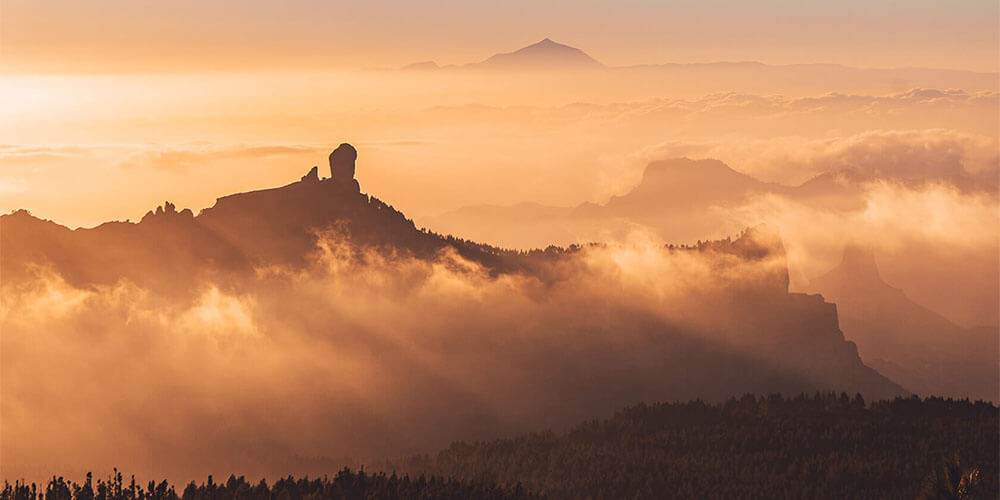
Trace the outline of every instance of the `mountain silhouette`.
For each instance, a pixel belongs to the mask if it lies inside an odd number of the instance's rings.
[[[863,360],[916,393],[975,398],[996,401],[1000,398],[1000,363],[996,355],[998,351],[998,331],[994,328],[962,328],[935,312],[911,300],[903,291],[884,282],[880,275],[873,250],[855,245],[846,245],[840,265],[809,283],[809,288],[837,303],[842,327],[846,336],[857,343]]]
[[[880,93],[920,88],[960,88],[969,91],[994,91],[997,73],[933,68],[863,68],[832,64],[797,64],[775,65],[755,61],[684,63],[653,63],[619,66],[602,64],[581,49],[546,39],[511,52],[497,53],[485,60],[461,64],[439,65],[430,60],[418,61],[397,69],[412,72],[435,72],[441,70],[446,74],[466,70],[484,70],[527,71],[550,70],[567,71],[568,77],[573,78],[577,70],[602,70],[589,76],[601,78],[571,83],[575,85],[590,85],[605,91],[610,87],[621,86],[637,91],[662,94],[664,88],[699,96],[715,92],[742,92],[758,94],[774,94],[777,84],[782,92],[792,94],[834,92]]]
[[[739,208],[756,196],[778,195],[819,210],[857,210],[865,207],[864,185],[878,177],[849,168],[824,172],[796,186],[764,182],[739,172],[716,160],[694,160],[683,158],[649,163],[638,185],[603,204],[585,203],[573,208],[526,204],[508,207],[488,206],[468,207],[427,219],[427,223],[474,238],[515,244],[530,238],[554,237],[569,240],[590,234],[624,237],[634,224],[655,230],[663,239],[687,241],[734,231],[730,210]],[[939,314],[911,300],[902,291],[883,282],[871,251],[848,245],[838,268],[814,280],[808,289],[839,305],[842,326],[847,338],[856,341],[864,360],[908,389],[923,393],[998,400],[997,327],[962,328]]]
[[[565,238],[578,238],[582,235],[596,235],[611,230],[612,234],[626,234],[631,223],[656,230],[664,240],[687,241],[708,237],[721,237],[739,230],[725,210],[741,206],[755,196],[768,195],[781,195],[818,208],[849,209],[863,207],[861,183],[868,178],[849,170],[821,174],[796,187],[762,181],[733,169],[719,160],[678,158],[652,162],[645,169],[640,182],[625,194],[614,196],[602,204],[586,202],[574,207],[559,207],[534,204],[521,204],[514,206],[482,206],[464,207],[425,219],[427,223],[449,232],[459,233],[474,239],[504,243],[513,246],[535,245],[545,241],[545,236],[565,242]]]
[[[422,61],[420,62],[412,63],[405,66],[400,69],[410,71],[425,71],[436,70],[441,68],[436,62],[432,61]]]
[[[538,42],[511,52],[497,53],[482,61],[458,65],[440,66],[433,61],[422,61],[406,65],[399,69],[406,71],[432,71],[442,69],[452,70],[456,69],[494,71],[500,70],[513,71],[525,70],[530,71],[566,71],[603,69],[604,65],[580,49],[545,38]]]
[[[602,64],[581,50],[567,45],[561,44],[546,38],[538,42],[512,52],[496,54],[481,62],[465,66],[468,67],[486,69],[551,69],[589,68],[603,68]]]
[[[334,231],[344,236],[351,252],[375,251],[390,259],[411,258],[432,260],[449,251],[483,267],[491,276],[516,275],[529,277],[545,286],[555,286],[587,268],[586,246],[526,251],[506,250],[420,229],[402,213],[373,196],[363,193],[353,175],[357,151],[343,144],[330,156],[331,178],[320,179],[315,166],[298,181],[281,187],[224,196],[195,216],[168,203],[135,222],[112,222],[90,229],[71,229],[35,217],[23,210],[0,217],[0,265],[5,288],[32,281],[40,268],[49,269],[76,287],[91,287],[131,281],[165,297],[195,298],[205,282],[241,293],[253,293],[259,270],[276,268],[307,269],[325,232]],[[845,340],[839,328],[836,307],[817,295],[788,293],[788,273],[780,237],[764,227],[742,231],[739,236],[689,247],[669,247],[661,250],[715,262],[715,273],[728,275],[722,265],[761,265],[761,272],[733,274],[721,287],[702,285],[685,313],[699,326],[667,323],[661,318],[638,314],[610,316],[607,325],[568,325],[564,328],[606,328],[609,336],[619,328],[647,332],[661,344],[661,381],[632,380],[620,388],[618,395],[686,399],[699,397],[716,399],[746,392],[797,392],[833,389],[864,393],[868,397],[881,398],[905,393],[902,388],[862,363],[854,344]],[[678,175],[668,166],[652,170],[651,177]],[[581,386],[580,404],[585,406],[590,389]],[[609,381],[621,374],[609,366]],[[705,168],[722,171],[719,163],[710,163]],[[742,184],[736,183],[725,190],[738,190]],[[604,372],[593,366],[594,377]],[[621,402],[608,399],[609,408]],[[775,268],[763,262],[780,262]]]
[[[682,209],[686,207],[700,208],[713,204],[739,204],[752,194],[787,191],[784,187],[773,183],[766,183],[734,170],[721,161],[711,159],[699,160],[681,158],[652,162],[646,168],[640,183],[625,195],[612,197],[605,205],[605,209],[619,215],[626,213],[644,213],[653,204],[666,209]]]
[[[421,220],[442,230],[478,240],[499,243],[514,247],[534,246],[555,241],[565,244],[578,242],[580,237],[595,239],[599,235],[623,235],[636,224],[653,229],[666,241],[693,241],[697,239],[722,237],[742,229],[728,211],[743,206],[754,197],[777,195],[817,210],[850,211],[866,207],[866,189],[869,182],[887,180],[918,190],[930,184],[946,182],[968,193],[996,193],[996,181],[982,182],[973,175],[951,175],[943,177],[909,178],[872,174],[852,168],[840,168],[820,173],[798,185],[788,185],[763,181],[734,169],[719,160],[676,158],[650,162],[644,170],[640,182],[624,194],[613,196],[605,203],[584,202],[572,208],[526,203],[514,205],[482,205],[462,207]]]

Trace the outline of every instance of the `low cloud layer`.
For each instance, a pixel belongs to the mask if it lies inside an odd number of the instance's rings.
[[[883,277],[924,305],[964,325],[995,325],[999,320],[996,307],[1000,292],[996,278],[1000,253],[997,140],[993,137],[939,129],[919,130],[876,130],[822,139],[791,136],[762,139],[695,141],[672,141],[638,151],[625,164],[639,166],[631,185],[619,191],[626,194],[637,186],[648,164],[680,157],[721,159],[739,174],[726,170],[698,173],[696,164],[676,167],[687,173],[650,181],[657,185],[645,187],[664,194],[632,202],[625,211],[548,207],[528,204],[504,207],[476,207],[427,219],[430,226],[483,241],[524,248],[589,241],[614,241],[638,227],[646,227],[665,242],[685,242],[720,237],[740,228],[764,223],[777,227],[788,245],[793,287],[806,287],[811,279],[835,267],[845,245],[855,243],[874,249],[882,262]],[[743,183],[742,172],[763,181],[777,181],[781,186],[745,183],[760,191],[748,198],[735,187],[728,198],[701,199],[720,186]],[[691,205],[675,203],[683,198]]]
[[[851,169],[874,177],[890,179],[945,179],[961,176],[971,176],[995,182],[999,160],[997,139],[989,136],[961,133],[954,130],[930,129],[926,130],[875,130],[849,136],[818,139],[793,136],[754,140],[713,141],[695,142],[673,141],[648,148],[637,156],[648,160],[684,156],[720,159],[739,171],[753,175],[764,180],[792,183],[804,182],[813,176],[832,171]]]
[[[766,179],[796,177],[800,182],[829,172],[848,172],[817,192],[811,201],[776,195],[759,196],[737,206],[723,209],[724,217],[739,224],[769,223],[779,228],[787,244],[794,286],[806,286],[808,281],[836,265],[845,244],[855,243],[874,249],[880,257],[884,279],[904,289],[912,298],[964,325],[997,325],[996,303],[1000,298],[1000,285],[995,278],[1000,272],[1000,207],[998,196],[998,144],[996,138],[939,130],[899,131],[870,131],[842,138],[816,140],[789,138],[742,142],[664,145],[643,153],[654,158],[681,154],[725,159],[733,168]]]
[[[449,252],[429,261],[358,249],[332,234],[322,240],[308,269],[260,268],[251,280],[229,290],[208,282],[196,285],[194,295],[173,296],[127,283],[79,289],[41,268],[34,280],[4,286],[0,320],[3,326],[3,476],[32,478],[122,467],[133,473],[185,480],[211,473],[281,474],[326,471],[345,460],[430,451],[455,439],[473,439],[564,425],[605,414],[633,402],[718,396],[749,389],[731,381],[692,378],[708,365],[757,356],[755,334],[731,335],[724,297],[769,278],[784,268],[780,257],[749,262],[725,253],[688,251],[666,252],[660,246],[639,240],[630,245],[586,249],[554,269],[561,278],[546,282],[524,275],[491,276],[486,270]],[[797,370],[772,358],[760,359],[761,370]],[[710,359],[696,362],[682,357],[709,345]],[[832,348],[850,352],[834,335]]]

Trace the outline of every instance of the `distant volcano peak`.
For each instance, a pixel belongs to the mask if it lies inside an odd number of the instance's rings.
[[[525,49],[533,47],[562,47],[573,48],[566,45],[558,43],[546,37],[540,41],[525,48]]]
[[[583,55],[589,58],[582,50],[571,46],[556,42],[546,37],[540,41],[507,54],[522,54],[539,51],[550,51],[553,53],[562,53],[576,55],[576,56]],[[594,64],[598,61],[593,60]],[[506,54],[497,54],[501,56]]]
[[[581,50],[574,47],[556,42],[547,37],[540,41],[512,52],[496,54],[484,61],[470,66],[483,67],[496,67],[513,68],[520,67],[537,69],[538,68],[602,68],[602,64]]]

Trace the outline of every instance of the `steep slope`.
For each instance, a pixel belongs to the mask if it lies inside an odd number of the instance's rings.
[[[812,281],[809,288],[837,303],[845,336],[858,344],[861,356],[869,364],[919,394],[977,398],[994,401],[1000,399],[1000,365],[997,355],[1000,332],[991,328],[961,328],[940,315],[910,300],[902,290],[889,285],[881,279],[873,251],[850,245],[845,248],[843,260],[836,268]]]

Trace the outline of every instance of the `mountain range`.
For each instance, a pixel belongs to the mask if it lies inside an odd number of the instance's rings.
[[[825,172],[795,187],[762,181],[734,170],[719,160],[695,160],[681,158],[653,162],[647,166],[640,182],[628,192],[601,204],[583,203],[575,207],[557,207],[535,204],[466,207],[423,220],[442,230],[515,247],[535,244],[547,237],[563,243],[606,236],[623,240],[639,228],[651,229],[665,240],[690,241],[733,231],[739,225],[732,215],[754,198],[777,196],[802,206],[842,213],[865,209],[864,185],[887,177],[850,169]],[[856,341],[864,361],[916,393],[997,400],[1000,396],[997,345],[1000,329],[996,326],[962,327],[908,298],[904,292],[883,282],[871,253],[848,244],[842,263],[829,273],[813,280],[805,290],[820,294],[838,305],[842,328],[848,339]],[[976,178],[954,176],[929,182],[945,181],[966,191],[979,192],[996,189]],[[918,187],[928,179],[896,178],[890,180]]]
[[[605,203],[586,202],[574,207],[563,207],[534,204],[469,206],[421,219],[425,223],[444,231],[512,247],[532,247],[555,241],[565,243],[594,238],[610,228],[620,234],[628,231],[632,222],[654,229],[666,240],[691,241],[699,238],[720,236],[738,230],[727,210],[742,206],[753,197],[776,195],[819,209],[851,210],[864,208],[863,188],[866,183],[883,177],[849,168],[822,173],[799,185],[792,186],[762,181],[733,169],[719,160],[676,158],[651,162],[645,169],[640,182],[626,193],[612,197]],[[949,178],[949,182],[971,190],[986,189],[970,178],[955,179]],[[919,186],[927,180],[898,178],[893,180]]]
[[[592,75],[603,74],[607,76],[644,80],[648,83],[677,81],[724,82],[729,90],[774,89],[775,81],[793,87],[807,87],[811,85],[826,85],[839,92],[862,86],[901,89],[918,88],[961,88],[967,90],[994,90],[997,74],[959,70],[905,67],[901,68],[862,68],[833,64],[794,64],[774,65],[755,61],[691,63],[642,64],[625,66],[613,66],[604,64],[580,49],[545,38],[540,41],[510,52],[497,53],[481,61],[463,64],[439,65],[433,61],[416,62],[400,68],[407,71],[504,71],[555,71],[564,72],[591,71]]]
[[[315,169],[298,181],[282,187],[224,196],[198,214],[166,203],[137,222],[109,222],[93,228],[72,230],[22,210],[0,217],[0,263],[5,293],[14,293],[37,280],[41,269],[56,274],[74,287],[91,288],[130,282],[163,297],[192,301],[208,285],[243,296],[261,287],[261,270],[284,268],[307,272],[326,231],[346,235],[349,255],[374,251],[390,261],[406,258],[433,261],[450,252],[483,269],[490,277],[519,276],[553,288],[569,282],[585,286],[595,246],[548,247],[544,250],[510,251],[421,229],[392,206],[360,191],[356,181],[335,178],[319,179]],[[625,331],[655,345],[630,367],[589,366],[585,388],[561,389],[568,422],[592,411],[595,400],[608,412],[628,400],[705,398],[714,400],[748,392],[793,394],[821,390],[859,392],[876,399],[907,393],[903,388],[862,363],[855,345],[845,339],[839,327],[836,307],[819,296],[788,292],[788,272],[780,239],[765,227],[741,231],[736,238],[659,249],[663,256],[691,266],[711,265],[721,282],[689,283],[683,321],[609,308],[600,323],[563,323],[567,332],[582,328],[610,342]],[[641,368],[659,374],[651,379],[639,372],[620,387],[622,374]],[[676,175],[668,164],[652,175]],[[627,211],[627,199],[611,204]],[[736,187],[721,187],[722,194]],[[563,361],[549,359],[546,366]]]
[[[446,68],[451,69],[455,68],[489,70],[514,70],[531,69],[535,70],[556,69],[562,70],[571,69],[602,69],[604,65],[580,49],[552,41],[546,38],[538,42],[511,52],[498,53],[480,62],[466,64],[459,66],[439,66],[432,61],[421,62],[408,65],[403,68],[409,70],[430,70]]]

